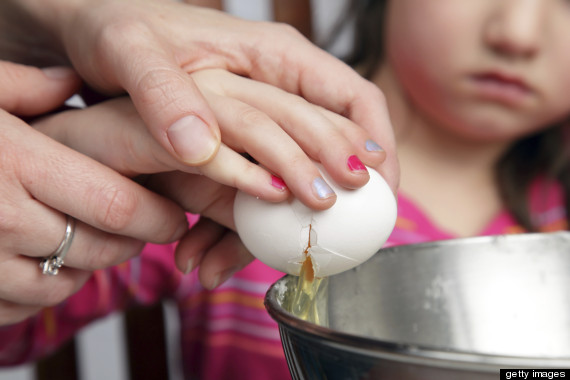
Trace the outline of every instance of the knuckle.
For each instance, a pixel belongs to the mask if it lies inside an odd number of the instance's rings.
[[[134,219],[138,208],[139,200],[135,193],[119,187],[113,187],[100,190],[96,196],[95,209],[95,220],[107,230],[116,231],[121,231],[127,228]]]
[[[174,83],[171,78],[172,78],[173,70],[162,67],[154,67],[142,73],[137,83],[137,90],[144,94],[150,92],[152,96],[147,95],[146,102],[150,102],[149,98],[154,101],[157,92],[161,93],[158,95],[164,95],[167,90],[174,88]]]
[[[251,107],[244,107],[238,117],[243,127],[251,127],[266,124],[272,121],[266,114]]]
[[[376,102],[381,104],[385,106],[387,103],[386,97],[384,93],[380,90],[378,86],[370,82],[366,81],[365,86],[365,91],[369,92],[370,93],[370,97],[376,101]]]
[[[294,95],[290,95],[288,98],[288,102],[287,107],[290,111],[290,112],[294,114],[298,113],[303,115],[304,113],[308,116],[316,117],[321,118],[322,114],[319,110],[318,106],[313,105],[300,96]]]
[[[14,236],[20,233],[24,230],[23,221],[22,222],[21,212],[19,213],[15,208],[11,207],[5,207],[2,205],[0,205],[0,236],[3,240],[10,236]]]
[[[124,49],[124,47],[129,45],[124,43],[141,40],[151,32],[146,24],[141,20],[134,17],[128,18],[117,18],[109,20],[105,27],[98,29],[98,33],[95,37],[95,42],[96,51],[105,54],[110,54],[117,49]],[[89,21],[98,22],[95,20],[91,20],[90,16]]]
[[[139,99],[143,106],[152,107],[156,107],[160,109],[174,108],[181,112],[184,108],[183,101],[187,95],[191,78],[187,76],[182,76],[181,73],[172,68],[166,67],[156,66],[147,70],[138,78],[135,86],[137,95],[139,93]]]
[[[286,36],[293,39],[302,39],[304,40],[305,38],[301,32],[291,25],[286,23],[280,22],[275,22],[270,24],[273,25],[274,34],[275,33],[280,36]]]

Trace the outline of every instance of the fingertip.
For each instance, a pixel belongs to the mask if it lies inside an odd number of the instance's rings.
[[[79,79],[79,77],[74,70],[68,67],[62,66],[55,66],[51,67],[45,67],[40,69],[48,79],[59,80],[75,80]]]
[[[377,143],[371,139],[367,139],[362,146],[357,147],[359,150],[359,156],[362,160],[365,165],[372,168],[376,168],[386,161],[387,155],[384,149]]]
[[[0,107],[11,113],[24,116],[30,116],[44,113],[60,106],[79,89],[80,79],[71,69],[64,67],[55,67],[40,69],[33,66],[27,66],[5,61],[0,61],[0,85],[3,90],[0,96]]]
[[[175,250],[175,264],[178,270],[185,275],[190,274],[200,263],[201,257],[203,256],[203,252],[193,246],[193,242],[191,237],[187,234],[181,238]]]
[[[279,191],[283,192],[287,190],[287,186],[283,179],[274,175],[271,175],[271,185]]]
[[[373,140],[371,139],[367,139],[364,144],[365,150],[368,152],[375,153],[379,153],[384,152],[384,149],[377,143]]]
[[[187,233],[189,229],[189,225],[188,221],[186,217],[184,217],[184,219],[179,222],[172,237],[169,240],[169,242],[174,242],[179,240]]]
[[[333,189],[323,177],[317,176],[312,181],[310,185],[310,189],[297,193],[296,196],[304,205],[314,210],[324,210],[333,206],[336,201],[337,196]]]

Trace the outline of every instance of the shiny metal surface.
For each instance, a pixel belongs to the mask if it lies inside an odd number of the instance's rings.
[[[271,287],[266,297],[266,308],[279,325],[293,379],[498,379],[499,368],[570,368],[570,232],[531,234],[473,238],[395,247],[384,249],[362,266],[329,278],[328,294],[318,307],[328,312],[329,326],[319,326],[300,320],[283,309],[283,302],[296,284],[295,278],[286,276]]]

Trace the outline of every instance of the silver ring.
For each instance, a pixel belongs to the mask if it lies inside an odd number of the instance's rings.
[[[59,270],[64,263],[64,259],[71,245],[74,236],[75,224],[75,219],[67,214],[67,223],[64,237],[58,247],[50,256],[43,259],[40,264],[40,268],[42,269],[42,273],[48,275],[57,275]]]

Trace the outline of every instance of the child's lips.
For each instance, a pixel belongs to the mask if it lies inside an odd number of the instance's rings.
[[[518,77],[496,72],[485,72],[477,74],[471,76],[472,83],[474,84],[478,95],[482,96],[491,100],[499,101],[514,106],[518,106],[528,101],[530,97],[534,95],[533,89],[523,80]]]

